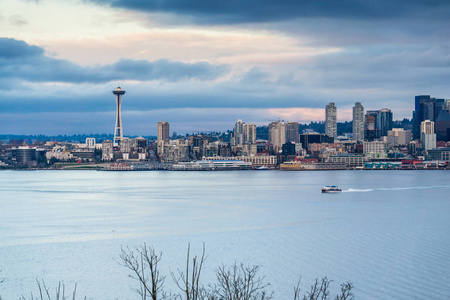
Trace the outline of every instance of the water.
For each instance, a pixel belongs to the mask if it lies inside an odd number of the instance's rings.
[[[118,263],[121,247],[150,244],[163,253],[160,270],[166,277],[167,290],[177,291],[169,275],[184,266],[188,242],[193,253],[200,254],[204,241],[208,257],[204,266],[203,283],[214,282],[214,270],[222,263],[229,265],[235,262],[262,266],[261,271],[275,292],[275,299],[293,299],[293,288],[301,275],[302,291],[306,291],[314,278],[325,276],[333,280],[333,292],[344,281],[354,282],[356,299],[450,299],[450,235],[447,231],[450,227],[450,173],[446,171],[346,171],[290,172],[275,171],[185,172],[9,171],[1,171],[0,177],[0,277],[5,279],[0,285],[0,295],[7,300],[37,292],[36,279],[42,279],[53,288],[62,279],[69,289],[77,282],[77,294],[92,299],[139,299],[131,289],[135,284],[128,276],[129,272]],[[336,194],[321,194],[320,190],[323,185],[339,185],[344,192]]]

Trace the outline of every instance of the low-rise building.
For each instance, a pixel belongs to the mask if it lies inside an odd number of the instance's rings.
[[[55,159],[59,161],[68,161],[74,158],[71,152],[67,150],[65,145],[55,145],[51,150],[51,151],[46,152],[46,157],[47,161],[49,161],[53,159]]]
[[[367,156],[371,158],[385,158],[386,156],[386,146],[384,142],[380,141],[373,141],[369,142],[363,142],[363,153]]]
[[[450,161],[450,148],[437,148],[429,150],[428,149],[428,154],[427,158],[431,160],[446,161]]]
[[[328,162],[339,163],[343,163],[348,168],[350,168],[363,167],[366,160],[366,157],[363,155],[343,154],[339,155],[335,155],[331,156],[328,158]]]
[[[204,157],[204,160],[241,160],[245,162],[250,162],[254,166],[264,166],[275,167],[277,164],[277,158],[276,156],[266,155],[255,155],[251,156],[245,156],[227,157],[223,157],[219,156],[215,157]]]

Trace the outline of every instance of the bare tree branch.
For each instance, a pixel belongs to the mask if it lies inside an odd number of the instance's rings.
[[[185,296],[187,300],[201,300],[207,293],[201,285],[200,282],[200,277],[203,266],[204,261],[206,260],[205,251],[205,243],[203,243],[203,248],[202,255],[200,258],[196,256],[192,259],[192,270],[190,270],[190,242],[188,245],[186,264],[186,269],[185,273],[178,269],[178,273],[177,277],[172,271],[171,276],[175,283]]]
[[[157,254],[155,250],[152,246],[147,246],[145,243],[143,246],[137,247],[133,250],[128,247],[125,250],[123,247],[120,256],[121,264],[131,270],[133,274],[128,276],[139,282],[139,288],[133,289],[140,295],[142,300],[150,299],[157,300],[159,294],[163,294],[163,287],[165,280],[165,276],[161,276],[158,268],[158,264],[162,257],[162,253]]]
[[[346,282],[346,283],[341,284],[341,291],[340,295],[337,295],[335,299],[338,300],[350,300],[354,299],[354,296],[352,292],[353,286],[354,285],[350,282]]]

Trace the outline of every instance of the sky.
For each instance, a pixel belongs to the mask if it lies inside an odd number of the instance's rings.
[[[366,110],[391,108],[395,119],[411,118],[415,94],[450,99],[450,1],[442,0],[320,0],[229,0],[225,1],[183,0],[0,0],[0,134],[37,134],[114,133],[116,106],[113,91],[119,84],[126,92],[123,98],[122,114],[124,135],[155,135],[157,121],[170,122],[170,130],[181,134],[202,131],[221,131],[232,129],[237,119],[263,126],[277,119],[299,122],[324,121],[324,106],[333,100],[338,108],[338,121],[351,121],[354,102],[361,102]]]

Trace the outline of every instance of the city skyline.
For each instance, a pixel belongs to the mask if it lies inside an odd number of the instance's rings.
[[[412,118],[415,95],[433,95],[440,98],[449,98],[448,83],[450,71],[442,66],[448,65],[448,15],[450,4],[444,2],[424,3],[417,1],[378,2],[374,5],[366,1],[352,0],[341,6],[295,1],[266,1],[244,5],[232,0],[222,7],[215,4],[201,5],[195,1],[189,5],[178,1],[156,4],[135,2],[96,0],[87,1],[57,0],[30,1],[14,0],[2,6],[0,17],[0,74],[3,83],[0,104],[1,134],[40,134],[107,133],[114,131],[115,104],[110,95],[118,81],[127,92],[122,115],[126,135],[156,135],[155,122],[167,120],[177,132],[225,131],[238,119],[248,120],[260,127],[277,118],[296,122],[325,121],[323,106],[334,101],[338,109],[338,121],[351,121],[353,104],[360,101],[366,110],[389,108],[394,114],[394,119]],[[428,22],[416,22],[418,15]]]

